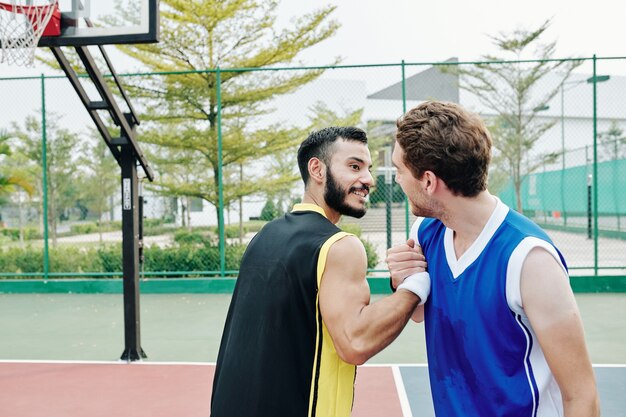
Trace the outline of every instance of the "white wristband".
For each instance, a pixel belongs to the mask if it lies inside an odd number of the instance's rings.
[[[430,293],[431,285],[430,277],[428,272],[419,272],[411,275],[404,280],[396,289],[404,289],[412,292],[419,297],[420,297],[420,301],[419,305],[423,305],[426,301]]]

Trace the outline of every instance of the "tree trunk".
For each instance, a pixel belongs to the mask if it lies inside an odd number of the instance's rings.
[[[98,223],[99,241],[99,245],[102,246],[103,242],[102,225],[102,221],[103,211],[104,211],[103,207],[99,205],[98,214],[98,220],[97,225]]]
[[[52,197],[49,201],[49,208],[48,215],[49,235],[52,239],[52,246],[56,248],[57,242],[57,238],[56,231],[57,221],[56,204]],[[52,196],[52,192],[50,195]]]
[[[243,237],[244,233],[243,222],[243,198],[239,197],[238,201],[239,205],[239,244],[243,246]],[[240,172],[240,184],[244,183],[243,182],[243,164],[239,164]]]
[[[515,189],[516,203],[517,211],[522,214],[523,214],[523,207],[521,195],[521,181],[518,177],[514,182]]]
[[[190,232],[192,231],[191,216],[191,198],[189,197],[185,197],[185,199],[187,203],[187,210],[186,214],[187,218],[187,223],[188,231]]]
[[[19,240],[20,246],[24,246],[24,236],[23,215],[23,210],[22,191],[18,192],[18,220],[19,236]]]

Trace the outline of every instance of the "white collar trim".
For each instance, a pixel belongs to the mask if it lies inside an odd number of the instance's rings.
[[[509,211],[509,207],[504,204],[500,199],[494,196],[497,200],[497,204],[494,210],[479,236],[477,238],[463,255],[457,260],[453,242],[454,232],[452,229],[446,228],[444,236],[444,247],[448,264],[453,275],[454,279],[458,278],[480,255],[504,220]]]

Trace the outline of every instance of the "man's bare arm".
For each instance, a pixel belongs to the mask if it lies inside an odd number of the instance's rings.
[[[523,307],[534,330],[549,366],[561,390],[565,417],[594,417],[600,415],[599,403],[594,374],[585,342],[582,323],[576,302],[570,287],[568,277],[554,257],[543,248],[535,248],[528,255],[523,265],[521,279],[521,291]]]
[[[322,318],[332,338],[338,354],[344,361],[354,364],[361,364],[390,344],[402,331],[420,300],[414,293],[403,289],[370,305],[370,291],[366,278],[367,258],[362,244],[355,236],[348,236],[334,243],[329,251],[325,271],[320,285],[319,300]]]

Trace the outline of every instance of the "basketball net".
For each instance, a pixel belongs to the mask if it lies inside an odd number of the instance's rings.
[[[60,13],[57,0],[10,0],[10,2],[0,2],[0,61],[23,66],[30,66],[34,63],[36,48],[40,39],[44,32],[48,36],[58,36],[60,32]]]

